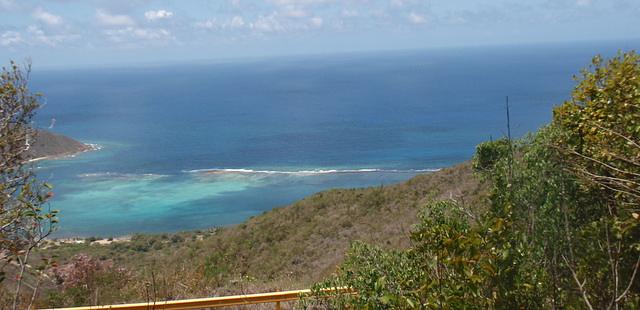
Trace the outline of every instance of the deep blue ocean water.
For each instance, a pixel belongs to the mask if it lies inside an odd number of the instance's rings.
[[[285,57],[258,60],[92,69],[33,71],[31,88],[45,94],[46,103],[37,116],[37,126],[48,127],[55,118],[54,130],[85,142],[101,144],[101,150],[66,159],[37,163],[39,176],[55,185],[55,196],[50,205],[62,211],[58,236],[111,236],[142,232],[164,232],[195,229],[239,223],[252,216],[329,188],[367,186],[396,183],[428,170],[441,168],[470,159],[478,142],[505,135],[506,129],[505,96],[510,96],[512,129],[516,137],[535,130],[551,119],[552,107],[568,99],[575,82],[571,79],[597,53],[612,55],[619,49],[636,48],[639,42],[607,42],[574,44],[476,48]]]

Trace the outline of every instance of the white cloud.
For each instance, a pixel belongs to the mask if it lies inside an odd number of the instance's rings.
[[[135,28],[137,29],[133,29],[133,35],[138,38],[148,40],[154,40],[170,38],[171,34],[168,30],[164,29],[153,29]]]
[[[125,47],[129,45],[151,44],[155,41],[187,46],[192,43],[205,44],[223,41],[236,42],[244,40],[248,41],[260,37],[278,37],[283,40],[291,38],[308,40],[304,32],[312,34],[325,33],[320,39],[332,41],[331,37],[338,32],[347,37],[369,33],[391,29],[405,30],[411,36],[424,27],[431,26],[454,33],[469,31],[473,33],[505,25],[523,29],[538,21],[551,22],[564,27],[567,37],[571,33],[568,25],[574,20],[579,21],[601,11],[609,21],[614,21],[613,12],[621,13],[620,23],[633,20],[633,13],[638,11],[640,0],[622,0],[611,2],[596,0],[538,0],[533,3],[505,1],[482,1],[474,5],[452,4],[432,5],[432,1],[418,0],[225,0],[210,1],[209,10],[184,4],[159,5],[140,8],[132,4],[114,4],[110,2],[91,0],[84,4],[81,11],[75,13],[71,0],[56,0],[55,7],[44,1],[0,0],[0,15],[4,13],[10,18],[0,19],[0,55],[5,46],[35,49],[55,45],[63,51],[70,34],[78,37],[74,43],[79,47],[87,45]],[[504,41],[515,40],[507,35],[507,30]],[[148,5],[158,1],[142,0]],[[374,44],[384,44],[372,39],[367,38]],[[87,8],[89,16],[81,16]],[[12,8],[11,12],[5,13],[6,8]],[[29,24],[36,25],[27,30]],[[136,4],[141,0],[131,0]]]
[[[379,9],[374,9],[369,12],[369,15],[376,18],[386,18],[389,16],[387,12],[385,10],[378,8]]]
[[[216,19],[215,18],[213,19],[209,19],[204,21],[198,22],[193,25],[198,28],[211,29],[218,28],[219,26]]]
[[[46,32],[38,26],[32,25],[27,28],[27,32],[31,37],[29,41],[37,42],[40,43],[45,44],[49,46],[56,46],[64,42],[73,40],[79,38],[79,36],[75,34],[60,33],[56,33],[52,34]]]
[[[321,27],[323,24],[323,19],[319,17],[314,17],[310,19],[311,24],[315,27]]]
[[[106,29],[102,32],[109,41],[120,44],[123,47],[133,47],[140,46],[141,43],[165,43],[174,38],[172,33],[168,30],[163,28],[148,28],[136,26],[135,20],[128,15],[116,14],[112,14],[102,10],[98,10],[96,15],[99,23],[108,26],[112,26],[108,29]],[[144,14],[146,19],[150,21],[171,17],[174,13],[164,10],[159,10],[155,11],[148,11]]]
[[[344,17],[358,17],[360,15],[358,11],[354,10],[352,10],[344,9],[343,11],[342,9],[341,15]]]
[[[278,6],[294,6],[294,5],[298,6],[311,5],[331,2],[334,0],[270,0],[271,3]]]
[[[55,41],[49,39],[42,29],[36,26],[32,25],[27,28],[27,30],[36,40],[40,42],[51,46],[55,46],[56,42],[53,42]]]
[[[0,35],[0,45],[3,46],[7,46],[16,45],[24,42],[20,33],[13,31],[6,31]]]
[[[164,29],[138,28],[140,27],[124,27],[126,28],[114,29],[110,29],[103,31],[110,41],[117,43],[137,43],[141,40],[146,41],[165,41],[168,39],[172,38],[172,34],[168,30]],[[133,42],[130,41],[133,39]]]
[[[216,29],[216,30],[223,29],[239,29],[247,27],[254,27],[250,24],[246,23],[242,16],[233,16],[230,20],[224,21],[219,21],[215,18],[210,19],[193,24],[197,28],[199,28],[211,30]]]
[[[302,18],[307,16],[308,15],[306,11],[302,9],[298,8],[290,7],[286,7],[282,12],[283,15],[287,17],[298,18]]]
[[[103,10],[97,10],[96,17],[99,23],[108,26],[130,26],[135,24],[134,20],[130,16],[126,15],[116,14],[111,14]]]
[[[261,15],[256,19],[257,20],[250,25],[250,29],[251,28],[259,32],[275,32],[284,30],[284,28],[277,18],[278,13],[274,12],[269,15],[263,16],[265,15]]]
[[[57,15],[48,12],[39,7],[33,12],[33,17],[39,21],[43,22],[49,25],[54,26],[59,25],[63,23],[63,18]]]
[[[245,23],[242,17],[238,16],[234,16],[231,21],[230,23],[230,27],[233,28],[242,28],[245,24]]]
[[[400,7],[413,4],[417,2],[416,0],[391,0],[391,5],[394,6]]]
[[[576,0],[576,5],[580,7],[587,7],[591,6],[592,2],[592,0]]]
[[[414,12],[411,12],[408,17],[408,18],[411,23],[418,24],[423,24],[427,22],[427,20],[425,16],[418,14]]]
[[[171,18],[174,14],[173,12],[164,10],[159,10],[153,11],[155,10],[145,11],[144,15],[147,20],[152,21],[162,19],[166,19]]]
[[[275,8],[278,13],[282,16],[292,18],[303,18],[314,15],[314,9],[323,4],[333,2],[337,2],[334,0],[268,0]]]

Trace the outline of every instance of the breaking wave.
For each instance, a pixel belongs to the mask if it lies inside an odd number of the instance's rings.
[[[205,169],[184,170],[183,173],[202,174],[251,174],[280,175],[311,175],[334,174],[348,174],[371,173],[414,173],[435,172],[441,169],[407,169],[403,170],[399,169],[379,169],[375,168],[355,169],[325,169],[303,170],[294,171],[274,170],[257,170],[249,169],[227,168],[211,168]]]
[[[128,173],[106,172],[98,172],[96,173],[87,173],[79,174],[78,177],[83,178],[106,179],[104,178],[119,179],[140,179],[159,178],[166,177],[166,175],[149,173],[147,174],[132,174]]]

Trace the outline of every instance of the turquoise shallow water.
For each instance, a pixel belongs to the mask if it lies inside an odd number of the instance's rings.
[[[550,120],[552,107],[567,99],[574,84],[571,77],[597,53],[610,55],[620,50],[639,46],[638,42],[609,42],[540,46],[482,48],[297,57],[238,62],[151,67],[113,68],[33,72],[32,88],[46,94],[46,104],[38,115],[37,124],[46,128],[55,117],[54,130],[89,143],[99,143],[103,149],[68,159],[37,163],[39,176],[55,185],[55,194],[51,207],[62,210],[58,236],[112,236],[142,232],[167,232],[234,224],[278,206],[285,205],[310,194],[331,188],[369,186],[401,182],[419,173],[451,165],[469,159],[477,143],[506,133],[504,97],[510,95],[513,132],[517,137],[534,130]]]
[[[61,192],[65,193],[55,197],[52,206],[62,209],[62,230],[57,234],[61,236],[116,235],[137,232],[160,232],[202,228],[238,223],[252,216],[327,188],[350,187],[357,185],[374,185],[394,183],[407,179],[417,173],[411,172],[372,172],[355,175],[349,173],[315,175],[311,174],[293,175],[239,174],[205,175],[191,174],[169,175],[139,174],[99,174],[79,175],[62,184],[57,183],[56,193]]]
[[[72,158],[37,163],[40,177],[56,184],[52,207],[61,209],[61,226],[56,236],[114,236],[139,232],[163,232],[205,228],[238,223],[252,216],[327,188],[373,185],[396,183],[424,171],[363,169],[359,170],[284,170],[272,171],[239,169],[184,171],[173,174],[101,172],[63,174],[71,170],[79,172],[86,166],[96,162],[107,161],[118,152],[128,152],[125,146],[105,143],[100,151],[80,154]]]

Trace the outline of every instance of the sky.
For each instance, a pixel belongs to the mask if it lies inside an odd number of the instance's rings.
[[[0,63],[30,59],[35,66],[52,67],[101,66],[162,62],[182,62],[257,57],[369,51],[496,45],[514,45],[535,43],[639,39],[637,31],[640,27],[640,0],[261,0],[185,0],[179,1],[157,0],[54,0],[46,1],[0,0]]]

